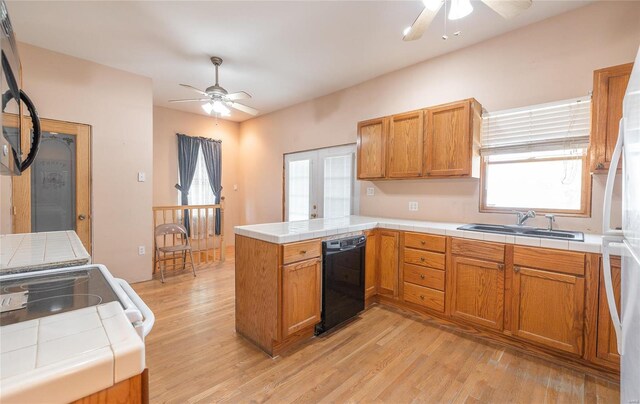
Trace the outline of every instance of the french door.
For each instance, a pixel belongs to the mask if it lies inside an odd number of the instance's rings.
[[[284,159],[284,221],[306,220],[317,218],[329,218],[346,216],[357,213],[359,192],[355,178],[355,145],[347,145],[287,154]]]

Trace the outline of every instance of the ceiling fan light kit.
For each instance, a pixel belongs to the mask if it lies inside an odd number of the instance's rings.
[[[422,0],[424,8],[410,27],[403,29],[403,41],[411,41],[420,39],[444,4],[446,13],[446,4],[444,0]],[[533,0],[479,0],[484,4],[505,19],[513,18],[531,6]],[[448,20],[457,20],[469,15],[474,10],[470,0],[451,0],[448,15]],[[445,35],[441,38],[446,40],[449,37]],[[454,35],[459,37],[459,33]]]
[[[235,100],[250,99],[251,95],[243,91],[228,94],[227,90],[219,85],[219,74],[218,70],[223,61],[220,57],[214,56],[209,59],[215,67],[215,84],[207,88],[203,91],[195,87],[185,84],[179,84],[183,87],[188,88],[207,98],[186,99],[178,100],[168,100],[173,103],[180,102],[204,102],[201,106],[205,113],[210,114],[214,113],[220,117],[225,117],[230,116],[231,108],[244,112],[251,115],[257,115],[259,111],[251,107],[236,102]]]
[[[451,0],[451,4],[448,16],[448,20],[457,20],[465,17],[469,15],[473,11],[473,7],[471,4],[470,0]]]

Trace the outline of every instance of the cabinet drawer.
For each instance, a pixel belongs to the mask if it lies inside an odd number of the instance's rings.
[[[429,267],[437,269],[444,270],[445,266],[445,256],[444,254],[425,251],[408,248],[404,248],[404,262],[406,263]]]
[[[283,264],[287,264],[300,261],[307,259],[318,257],[321,255],[321,244],[320,239],[287,244],[283,245],[283,252],[282,254]]]
[[[403,270],[403,277],[404,281],[442,291],[444,291],[445,279],[445,272],[441,270],[433,269],[405,263]]]
[[[504,262],[504,253],[505,247],[503,244],[455,238],[452,241],[452,254],[462,256],[498,262]]]
[[[583,276],[585,272],[585,261],[586,255],[582,253],[541,248],[514,246],[514,265],[547,270],[557,272]]]
[[[408,302],[420,305],[434,310],[440,312],[444,312],[444,292],[406,282],[404,284],[404,300]]]
[[[438,236],[426,234],[407,232],[405,232],[405,247],[408,247],[416,249],[425,250],[444,253],[446,244],[446,238],[442,236]]]

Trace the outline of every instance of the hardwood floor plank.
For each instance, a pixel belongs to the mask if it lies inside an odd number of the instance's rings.
[[[480,341],[426,321],[419,315],[388,306],[374,304],[355,321],[325,336],[314,338],[284,352],[280,357],[272,359],[235,332],[234,261],[231,253],[223,265],[197,268],[197,278],[188,273],[167,276],[166,284],[153,281],[132,285],[157,316],[155,327],[147,338],[147,363],[150,373],[150,401],[156,403],[212,403],[225,402],[314,403],[318,402],[415,403],[453,402],[470,403],[522,403],[563,402],[614,403],[619,401],[619,385],[559,366],[499,345]]]

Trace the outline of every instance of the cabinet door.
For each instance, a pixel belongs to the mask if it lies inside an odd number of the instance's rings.
[[[283,337],[287,337],[298,331],[307,327],[312,326],[320,322],[321,307],[320,303],[321,299],[321,260],[318,258],[282,266],[282,323]]]
[[[365,232],[367,237],[365,259],[365,298],[373,297],[376,293],[377,263],[378,236],[376,231]]]
[[[583,277],[524,267],[514,266],[513,285],[513,332],[516,336],[545,346],[574,354],[581,355],[583,350],[584,313],[585,282]]]
[[[499,263],[457,256],[453,256],[451,272],[452,279],[451,302],[451,315],[455,318],[490,328],[501,330],[503,326],[504,290],[504,265]]]
[[[423,122],[423,111],[416,111],[391,117],[389,134],[387,144],[387,162],[386,175],[390,178],[396,178],[417,177],[421,176],[422,172]]]
[[[396,297],[398,296],[398,268],[399,264],[398,260],[399,240],[399,233],[391,231],[379,231],[379,246],[378,293],[381,294]]]
[[[465,101],[432,108],[426,110],[426,129],[424,147],[424,175],[429,176],[458,176],[471,175],[472,132],[470,118],[471,118],[470,101]]]
[[[357,160],[358,164],[357,171],[357,175],[358,179],[377,179],[385,177],[385,162],[386,142],[389,124],[387,118],[381,118],[358,123],[357,152]]]
[[[611,363],[615,368],[619,368],[620,358],[617,348],[616,336],[611,319],[606,294],[604,287],[604,280],[602,271],[601,269],[600,274],[598,317],[597,357]],[[621,261],[619,257],[611,257],[611,263],[612,279],[613,283],[616,306],[619,312],[621,306],[620,297],[621,267]]]
[[[592,171],[603,171],[608,170],[615,145],[618,137],[619,123],[622,113],[622,103],[633,66],[633,62],[628,64],[620,65],[594,71],[593,94],[592,102],[591,167]]]

